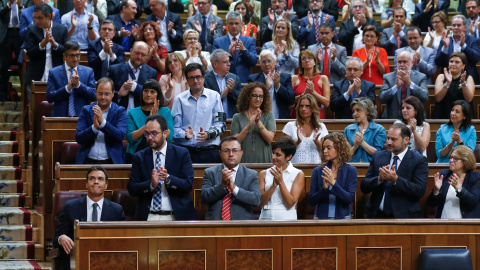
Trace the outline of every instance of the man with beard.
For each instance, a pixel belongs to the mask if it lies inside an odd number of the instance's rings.
[[[298,16],[290,13],[289,11],[285,11],[286,4],[287,4],[285,0],[272,0],[271,3],[271,8],[269,8],[267,16],[263,17],[261,23],[261,30],[262,42],[264,43],[272,41],[273,28],[277,20],[281,18],[285,18],[291,22],[291,29],[293,37],[296,40],[299,34],[299,27]]]
[[[479,11],[480,13],[479,5],[477,0],[468,0],[466,3],[466,10],[469,17],[467,20],[467,30],[468,34],[479,39],[480,39],[480,20]]]
[[[385,119],[397,119],[401,114],[401,107],[402,101],[408,96],[415,96],[422,102],[426,102],[428,99],[428,91],[426,82],[427,80],[426,75],[415,70],[411,70],[413,58],[412,54],[408,51],[402,51],[397,58],[397,70],[393,72],[384,75],[384,81],[379,94],[379,102],[386,105],[385,106],[382,116]]]
[[[135,214],[135,220],[145,221],[196,220],[196,214],[193,201],[190,195],[193,184],[194,173],[191,159],[189,153],[185,148],[166,143],[170,133],[166,120],[162,115],[150,115],[146,121],[144,134],[150,146],[136,153],[133,158],[130,179],[127,185],[130,195],[138,197],[138,201]]]
[[[337,36],[335,28],[335,22],[334,17],[326,13],[322,12],[323,0],[309,0],[309,6],[311,10],[310,12],[309,10],[307,16],[301,18],[301,25],[300,32],[298,38],[298,43],[302,43],[305,42],[305,49],[312,45],[321,43],[321,36],[320,32],[321,30],[322,24],[326,23],[331,24],[334,32],[333,42],[337,42]]]
[[[402,123],[397,123],[392,125],[387,134],[387,144],[388,150],[378,151],[374,154],[367,173],[361,184],[361,191],[365,194],[372,193],[368,203],[369,206],[367,214],[368,218],[422,218],[422,211],[419,200],[423,197],[425,192],[428,178],[428,163],[426,157],[408,148],[408,144],[411,134],[410,128]]]

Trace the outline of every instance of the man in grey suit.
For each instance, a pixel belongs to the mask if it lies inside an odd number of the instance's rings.
[[[406,27],[405,23],[406,21],[406,13],[405,9],[401,8],[396,8],[394,11],[394,21],[391,27],[384,29],[382,34],[381,45],[386,51],[388,56],[395,56],[395,50],[404,47],[408,45],[406,34],[405,35]],[[398,43],[400,39],[400,44]]]
[[[291,22],[291,29],[293,37],[296,40],[298,37],[300,30],[299,25],[299,21],[298,16],[287,11],[284,10],[287,4],[285,0],[272,0],[271,3],[271,8],[268,9],[268,14],[262,18],[261,25],[261,34],[262,42],[264,43],[272,41],[273,28],[277,20],[283,18]]]
[[[432,84],[430,77],[436,72],[437,68],[435,64],[435,59],[436,55],[434,49],[426,47],[420,45],[422,41],[421,36],[421,30],[417,27],[409,27],[406,34],[409,46],[402,48],[396,50],[395,55],[395,68],[396,70],[397,57],[400,52],[404,51],[408,51],[412,53],[413,57],[412,70],[416,70],[426,75],[427,77],[427,84]]]
[[[333,84],[337,81],[341,80],[345,77],[346,73],[346,67],[347,55],[346,48],[342,46],[332,43],[333,38],[335,35],[334,29],[334,25],[328,23],[324,23],[319,26],[320,32],[320,43],[315,44],[308,46],[308,50],[312,51],[317,57],[319,64],[319,69],[323,75],[329,76],[329,82]],[[328,55],[328,59],[324,56],[327,54]]]
[[[202,45],[202,50],[211,52],[212,48],[213,40],[222,36],[224,31],[222,19],[210,13],[210,10],[213,0],[198,0],[197,4],[198,6],[199,14],[194,15],[188,18],[186,25],[186,30],[193,29],[197,31],[200,35],[199,41]]]
[[[426,75],[417,71],[411,69],[413,58],[412,54],[408,51],[402,51],[397,58],[397,70],[393,72],[384,75],[384,81],[379,94],[379,102],[386,105],[381,118],[388,119],[396,119],[400,116],[402,100],[411,95],[417,97],[422,102],[426,102],[428,99],[428,91],[426,82],[427,80]]]
[[[201,201],[209,206],[205,217],[206,220],[242,220],[253,219],[253,215],[252,208],[259,205],[261,196],[259,185],[258,175],[256,171],[247,168],[239,164],[243,153],[240,142],[236,137],[230,136],[221,140],[219,151],[223,164],[218,166],[207,168],[204,173],[201,195]]]
[[[467,33],[472,36],[477,37],[475,38],[480,39],[480,19],[479,12],[480,12],[478,0],[467,0],[466,5],[466,10],[469,18],[467,20]]]

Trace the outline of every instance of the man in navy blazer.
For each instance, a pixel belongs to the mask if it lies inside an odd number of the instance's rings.
[[[435,62],[438,67],[444,68],[448,68],[450,55],[454,52],[461,52],[465,54],[468,60],[465,67],[467,74],[472,76],[476,84],[480,84],[480,77],[476,65],[480,60],[480,40],[472,36],[466,35],[465,32],[467,28],[466,19],[463,15],[455,15],[452,19],[452,26],[453,36],[443,39],[440,43],[437,52]],[[459,46],[455,45],[459,42]]]
[[[23,40],[25,40],[27,36],[27,30],[29,25],[33,24],[33,12],[35,7],[41,4],[45,4],[45,0],[33,0],[34,5],[30,6],[26,8],[22,9],[20,17],[20,35]],[[52,11],[54,15],[53,18],[53,22],[58,23],[56,24],[61,24],[61,22],[60,17],[61,19],[60,13],[58,9],[54,7],[52,7]]]
[[[242,83],[246,83],[251,72],[251,68],[257,65],[257,55],[255,43],[255,39],[254,38],[241,35],[242,24],[242,16],[236,11],[227,12],[226,23],[227,24],[229,33],[222,37],[218,38],[213,41],[213,50],[222,49],[231,54],[231,73],[236,74]]]
[[[221,18],[214,15],[210,12],[213,0],[200,0],[200,3],[197,2],[198,8],[199,13],[192,16],[187,19],[186,26],[185,30],[193,29],[199,32],[199,41],[202,45],[202,50],[205,51],[212,52],[212,48],[214,40],[223,36],[224,29],[223,22]],[[205,24],[204,26],[208,29],[202,29],[203,21],[205,18]]]
[[[122,107],[112,102],[114,96],[113,83],[110,79],[105,77],[100,79],[97,83],[96,96],[98,100],[90,105],[84,106],[79,116],[75,138],[77,142],[81,147],[77,155],[76,164],[125,164],[125,152],[123,146],[123,140],[125,136],[128,122],[125,108]]]
[[[263,43],[267,42],[272,41],[273,29],[277,20],[281,18],[285,18],[291,22],[291,28],[292,34],[294,39],[297,40],[300,30],[299,25],[299,21],[298,16],[287,11],[284,10],[287,4],[285,0],[277,0],[271,3],[271,8],[268,9],[268,14],[262,18],[261,25],[261,39]],[[266,3],[262,3],[262,5]]]
[[[290,119],[290,114],[289,107],[294,101],[295,97],[291,80],[291,75],[283,73],[275,73],[276,57],[272,50],[263,50],[260,55],[260,60],[262,73],[253,74],[249,76],[248,82],[260,82],[266,84],[271,96],[273,100],[272,105],[272,112],[274,115],[275,119]],[[270,76],[270,79],[266,79]]]
[[[335,33],[333,39],[334,44],[337,40],[337,37],[334,16],[322,12],[323,0],[317,1],[310,1],[309,6],[311,11],[309,11],[307,16],[301,18],[300,25],[300,32],[298,36],[298,44],[305,42],[305,48],[308,48],[308,46],[321,42],[320,40],[320,36],[318,36],[318,41],[316,35],[317,25],[318,27],[324,23],[328,23],[332,25]]]
[[[330,100],[331,100],[330,105],[331,110],[335,113],[335,119],[352,119],[352,111],[350,105],[354,98],[361,97],[366,97],[372,101],[374,105],[376,100],[375,91],[375,84],[360,78],[363,72],[363,61],[357,57],[352,57],[346,62],[347,70],[346,78],[334,83],[333,89]]]
[[[143,85],[148,79],[157,79],[157,71],[149,66],[145,64],[149,56],[149,49],[147,44],[142,41],[136,41],[130,51],[131,54],[129,62],[127,62],[114,65],[109,68],[108,76],[114,81],[114,88],[116,92],[114,103],[115,101],[121,106],[128,110],[140,106],[140,101],[139,97],[141,96]]]
[[[88,105],[90,101],[96,100],[95,89],[95,82],[93,70],[89,67],[79,65],[80,59],[80,46],[76,41],[68,40],[64,46],[65,50],[64,54],[65,64],[56,67],[50,70],[47,83],[47,89],[46,93],[47,101],[54,104],[51,114],[52,117],[74,117],[79,115],[83,106]]]
[[[218,92],[221,95],[223,108],[227,115],[227,118],[232,118],[235,113],[237,113],[236,104],[238,96],[241,91],[241,85],[240,78],[236,75],[229,72],[230,68],[229,53],[222,49],[218,49],[213,51],[210,58],[213,68],[213,70],[205,75],[204,83],[204,87],[211,89]]]
[[[152,21],[156,22],[160,25],[160,29],[166,29],[166,35],[160,38],[159,43],[167,48],[168,52],[177,51],[181,50],[181,45],[183,42],[183,27],[179,15],[175,13],[171,12],[167,12],[167,0],[150,0],[150,8],[153,13],[146,17],[144,21]],[[163,31],[161,35],[164,35]]]
[[[150,146],[136,153],[133,158],[132,166],[129,180],[127,187],[130,195],[138,197],[138,201],[135,214],[135,220],[145,221],[170,220],[196,220],[196,213],[193,201],[190,195],[193,184],[194,173],[192,163],[187,149],[167,142],[170,133],[165,118],[161,115],[150,115],[146,121],[144,134]]]
[[[428,178],[428,162],[426,157],[408,148],[408,144],[411,134],[410,128],[402,123],[397,123],[392,125],[387,134],[387,142],[388,150],[379,151],[375,152],[369,166],[367,174],[361,183],[361,191],[365,194],[372,193],[370,198],[367,204],[368,210],[367,214],[368,218],[419,218],[423,217],[422,211],[419,200],[422,198],[425,192]]]
[[[137,13],[137,3],[133,0],[121,0],[119,5],[120,13],[111,15],[106,18],[114,21],[116,31],[117,31],[112,40],[116,43],[124,47],[124,51],[130,51],[135,41],[135,37],[141,24],[142,23],[134,18]]]
[[[125,63],[125,54],[123,46],[121,46],[113,42],[112,39],[115,34],[115,27],[114,23],[110,20],[106,19],[101,23],[99,33],[100,39],[92,43],[92,42],[89,43],[89,47],[87,52],[88,58],[88,62],[89,66],[93,68],[95,80],[99,80],[99,79],[108,75],[108,70],[110,65]]]
[[[56,269],[70,269],[70,252],[74,245],[74,220],[85,221],[124,221],[126,220],[122,206],[109,200],[104,197],[104,192],[108,185],[108,176],[106,171],[103,167],[97,166],[92,166],[88,171],[86,175],[86,182],[87,196],[85,196],[67,201],[60,212],[58,225],[57,225],[53,242],[54,247],[59,248],[60,256],[56,258]]]

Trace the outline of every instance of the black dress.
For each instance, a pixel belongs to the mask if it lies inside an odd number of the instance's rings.
[[[450,119],[450,113],[452,109],[454,102],[458,100],[465,100],[462,87],[460,86],[460,82],[461,76],[457,77],[459,78],[453,79],[448,89],[446,94],[443,99],[439,102],[435,102],[435,108],[433,116],[434,119]],[[470,102],[470,105],[473,106],[472,102]],[[467,77],[468,79],[468,74]]]

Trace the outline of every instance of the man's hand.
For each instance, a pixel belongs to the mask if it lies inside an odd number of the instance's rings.
[[[290,14],[290,12],[289,11],[285,11],[283,15],[283,18],[287,20],[289,20]]]
[[[413,58],[413,65],[418,65],[418,63],[419,63],[421,59],[421,56],[420,51],[419,53],[418,51],[414,53]]]
[[[400,78],[407,87],[410,86],[411,82],[411,80],[409,72],[406,72],[402,70],[398,70],[397,72],[397,76],[401,77]]]
[[[448,29],[446,30],[448,31],[443,32],[442,35],[442,40],[444,44],[443,45],[444,48],[448,48],[450,43],[450,31],[452,30]]]
[[[164,168],[160,166],[158,171],[159,173],[159,180],[164,181],[165,181],[168,175],[167,170]]]
[[[460,35],[460,47],[463,47],[465,43],[465,34],[463,31]]]
[[[193,138],[193,129],[189,124],[188,129],[185,130],[185,136],[187,140],[189,140]]]
[[[397,181],[398,177],[397,173],[396,175],[396,170],[395,165],[393,165],[391,171],[389,165],[382,167],[379,170],[379,175],[382,175],[382,181],[391,181],[395,183]]]
[[[155,188],[158,186],[160,179],[160,169],[156,168],[155,167],[152,171],[152,178],[151,185],[154,189]]]
[[[359,14],[358,17],[358,19],[356,23],[355,27],[358,28],[362,26],[366,23],[366,19],[365,14]]]
[[[274,23],[275,18],[275,14],[272,8],[270,8],[269,7],[268,12],[269,25],[273,25]]]
[[[233,177],[233,173],[230,169],[226,168],[222,170],[222,185],[226,187],[229,187],[231,181]]]
[[[201,25],[199,21],[195,21],[194,20],[193,25],[195,29],[199,34],[199,36],[202,32],[202,30],[203,30]]]
[[[332,46],[331,48],[330,46],[331,56],[332,61],[334,61],[336,57],[337,53],[337,50],[335,46]]]
[[[61,235],[59,238],[60,245],[62,246],[66,254],[70,254],[71,249],[74,247],[74,242],[69,237],[65,235]]]
[[[127,96],[132,86],[132,81],[128,80],[129,81],[124,82],[121,88],[118,92],[118,96],[121,97]]]
[[[200,130],[196,137],[197,141],[197,143],[201,143],[207,140],[208,138],[208,133],[204,131],[202,127],[200,127]]]
[[[356,95],[360,94],[361,88],[361,79],[359,78],[354,78],[354,83],[353,81],[354,89],[354,91],[358,94]]]
[[[432,0],[430,0],[427,4],[424,10],[424,13],[428,13],[431,9],[433,7],[432,2]]]
[[[139,30],[139,26],[137,25],[136,25],[132,26],[132,28],[131,33],[135,39],[137,39]]]
[[[87,27],[91,27],[92,21],[93,23],[94,18],[93,14],[90,14],[89,17],[87,25]]]
[[[231,93],[235,87],[235,80],[232,78],[230,78],[226,83],[226,85],[227,93]]]
[[[120,31],[121,36],[124,37],[129,37],[131,34],[131,32],[127,30],[126,31],[124,27],[122,27]]]
[[[328,14],[327,13],[325,17],[324,15],[324,23],[328,23],[330,19],[330,15]]]
[[[311,13],[309,12],[311,11],[308,11],[307,16],[308,26],[306,27],[311,29],[313,25],[313,17]]]
[[[234,55],[236,52],[238,45],[238,40],[235,42],[231,42],[230,47],[229,45],[229,50],[228,52],[232,55]]]
[[[168,33],[170,33],[171,35],[174,25],[175,24],[171,21],[169,21],[168,26],[168,30],[167,28]]]
[[[78,72],[77,70],[73,70],[76,72],[73,74],[71,74],[71,76],[69,84],[71,87],[68,89],[71,90],[73,86],[74,88],[75,86],[75,88],[79,86],[79,77]]]
[[[267,89],[271,89],[273,82],[272,71],[270,71],[267,75],[266,81],[266,85]]]
[[[104,120],[101,108],[97,105],[96,104],[93,108],[94,113],[97,117],[98,122],[99,126]]]
[[[281,72],[277,72],[279,73],[274,73],[272,78],[275,90],[276,88],[277,90],[280,86],[280,80]]]
[[[40,42],[40,46],[43,48],[45,48],[47,44],[49,41],[49,29],[46,29],[46,35],[44,39]]]
[[[402,25],[401,24],[397,22],[393,22],[393,34],[396,38],[397,37],[399,33],[400,33],[402,29]]]
[[[211,22],[210,28],[210,32],[213,36],[215,31],[215,30],[218,25],[218,23],[215,23],[213,19]]]
[[[72,27],[75,28],[77,27],[77,19],[75,14],[73,13],[72,12],[71,21]]]
[[[237,40],[238,46],[240,51],[242,51],[242,52],[246,50],[246,49],[243,43],[239,37]]]

